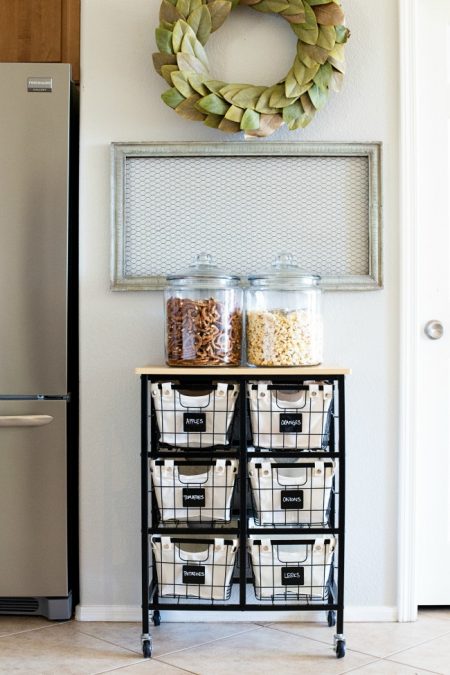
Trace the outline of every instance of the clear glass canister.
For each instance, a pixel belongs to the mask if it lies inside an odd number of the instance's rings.
[[[247,363],[253,366],[307,366],[320,364],[323,360],[323,324],[321,310],[321,291],[318,285],[320,277],[302,272],[291,255],[281,255],[276,258],[270,271],[248,276],[249,286],[246,292],[246,327]]]
[[[239,366],[241,361],[243,291],[240,285],[240,278],[218,268],[210,255],[203,254],[198,256],[192,265],[185,271],[167,276],[165,294],[165,324],[166,364],[171,366]]]

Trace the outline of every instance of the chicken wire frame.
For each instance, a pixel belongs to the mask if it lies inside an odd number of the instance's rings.
[[[159,157],[173,160],[170,170],[158,178],[159,190],[154,190],[153,185],[149,185],[145,196],[146,208],[157,205],[161,191],[171,187],[170,179],[177,174],[179,158],[204,158],[207,162],[213,158],[276,158],[280,163],[277,176],[283,175],[283,159],[298,158],[300,169],[302,161],[312,158],[339,158],[343,163],[339,170],[348,171],[350,181],[355,161],[359,159],[364,176],[358,179],[364,187],[364,222],[343,222],[338,225],[344,228],[344,234],[351,236],[353,228],[358,227],[359,244],[365,259],[364,270],[358,269],[345,274],[328,274],[319,269],[307,270],[321,275],[321,287],[325,290],[354,291],[383,289],[382,190],[382,146],[380,142],[361,143],[241,142],[126,143],[117,142],[111,143],[111,202],[112,224],[111,251],[111,289],[117,291],[141,291],[160,290],[166,287],[165,275],[169,269],[153,275],[140,275],[129,272],[130,258],[127,250],[129,241],[133,247],[133,232],[127,214],[129,203],[129,180],[127,186],[127,173],[131,162],[136,159],[152,161]],[[291,200],[291,207],[299,210],[300,206],[297,191],[279,180],[276,185],[276,199]],[[246,270],[232,270],[244,275],[254,268],[255,251],[260,240],[254,236],[254,246],[246,252],[248,263]],[[164,247],[160,249],[152,244],[145,252],[146,257],[159,262],[168,253]],[[333,212],[334,204],[327,204],[328,195],[318,189],[315,205]],[[290,251],[302,246],[301,216],[299,215],[298,239],[284,243]],[[351,268],[356,265],[350,243],[341,259],[344,264]],[[227,267],[227,261],[219,245],[212,252],[222,267]],[[333,237],[335,231],[331,230],[317,237],[317,255],[325,240]],[[208,219],[207,208],[200,215],[205,226],[214,229],[214,219]],[[255,199],[267,199],[266,183],[260,181],[261,190]],[[266,254],[264,267],[268,267],[275,252],[272,247]],[[207,203],[212,204],[211,216],[214,210],[215,195],[208,191]],[[325,175],[320,176],[321,180],[327,180],[329,163],[320,164]],[[177,261],[172,257],[176,269],[186,266],[186,261]],[[173,222],[172,238],[177,242],[177,222]],[[248,227],[244,211],[242,213],[242,228]],[[267,222],[261,222],[261,233],[267,230]],[[214,168],[220,171],[222,165],[219,161]],[[340,178],[347,184],[344,172]],[[241,179],[245,179],[243,166]],[[279,228],[279,223],[270,225]],[[307,268],[301,259],[300,265]],[[222,184],[217,181],[219,191]],[[223,236],[222,246],[226,243]]]

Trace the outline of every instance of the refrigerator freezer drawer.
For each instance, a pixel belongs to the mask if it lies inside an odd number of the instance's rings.
[[[66,596],[68,592],[67,565],[67,475],[66,452],[66,401],[8,401],[0,400],[0,596],[6,597],[37,596]]]

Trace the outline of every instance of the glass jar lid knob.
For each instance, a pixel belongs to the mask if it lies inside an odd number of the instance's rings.
[[[212,255],[207,253],[201,253],[196,256],[194,260],[189,266],[190,268],[209,267],[216,267],[216,265]]]
[[[272,263],[272,267],[278,270],[281,269],[288,269],[293,268],[298,270],[298,265],[294,256],[290,253],[280,253],[276,257]]]

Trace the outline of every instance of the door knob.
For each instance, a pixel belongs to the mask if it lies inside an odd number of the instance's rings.
[[[440,339],[444,333],[444,329],[443,325],[440,321],[436,320],[429,320],[424,327],[424,331],[428,338],[434,340]]]

